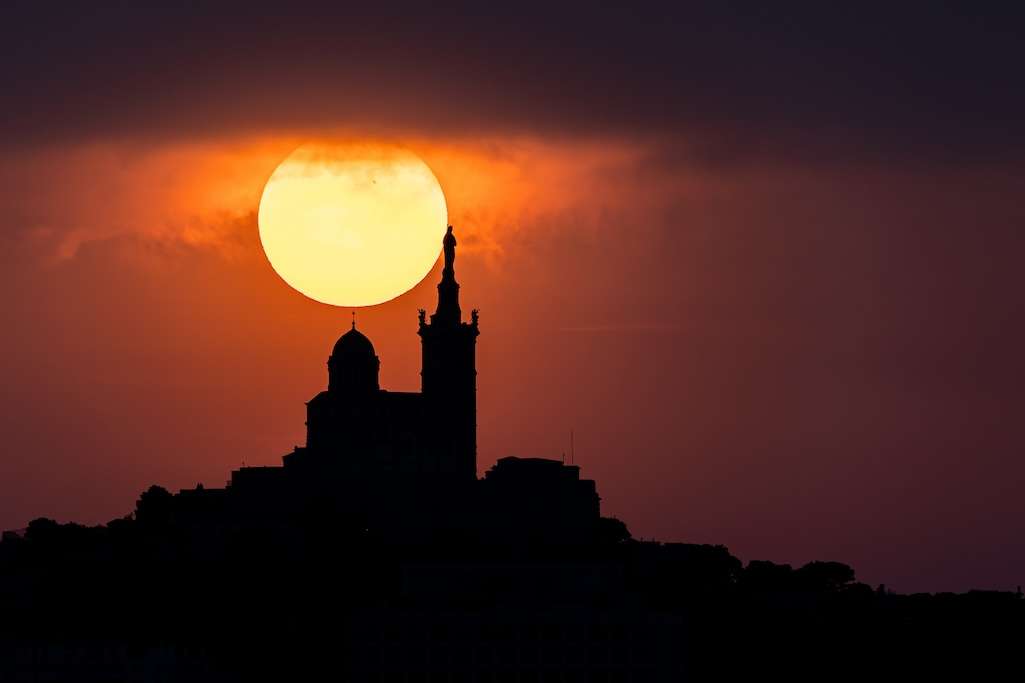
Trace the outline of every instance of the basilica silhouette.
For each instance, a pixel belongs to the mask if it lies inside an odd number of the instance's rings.
[[[175,495],[174,516],[205,525],[218,516],[247,524],[298,521],[311,514],[332,516],[392,540],[430,540],[442,535],[485,533],[491,537],[515,535],[540,541],[586,541],[598,531],[599,500],[593,480],[580,480],[579,468],[553,459],[504,457],[479,481],[476,474],[476,344],[479,333],[478,310],[472,310],[469,322],[463,320],[455,274],[456,240],[450,225],[443,241],[444,262],[435,313],[420,310],[418,332],[422,349],[421,392],[392,392],[379,387],[380,361],[369,338],[356,328],[356,321],[336,342],[327,361],[328,386],[307,403],[307,442],[283,457],[283,467],[243,467],[233,472],[226,489],[196,487]]]

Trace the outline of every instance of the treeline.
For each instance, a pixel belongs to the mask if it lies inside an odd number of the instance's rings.
[[[654,654],[643,654],[628,680],[686,674],[694,680],[784,673],[793,679],[898,674],[914,678],[956,672],[977,679],[1017,659],[1025,629],[1025,602],[1019,592],[902,595],[858,582],[853,568],[839,562],[814,562],[798,567],[758,560],[744,564],[721,546],[635,541],[620,520],[602,519],[599,534],[583,543],[524,542],[512,547],[490,538],[442,531],[431,541],[406,544],[379,537],[355,520],[313,516],[298,523],[253,525],[176,519],[171,496],[156,487],[143,495],[135,514],[95,528],[35,519],[23,533],[4,535],[0,548],[0,680],[15,680],[44,669],[65,680],[221,680],[288,679],[328,664],[345,669],[347,659],[365,656],[345,643],[362,643],[370,623],[437,618],[464,635],[453,652],[481,649],[480,633],[502,628],[506,615],[517,614],[519,634],[532,618],[564,640],[582,623],[608,624],[606,638],[587,652],[638,652],[641,639]],[[522,649],[522,635],[508,635],[508,644]],[[602,675],[598,665],[584,676]]]

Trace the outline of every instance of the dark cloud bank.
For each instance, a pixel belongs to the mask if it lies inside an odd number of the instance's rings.
[[[769,7],[758,3],[674,3],[603,7],[598,3],[507,5],[488,3],[425,4],[327,3],[301,4],[216,3],[202,10],[171,3],[164,7],[134,3],[68,3],[64,8],[29,1],[5,8],[0,79],[4,82],[2,134],[8,144],[115,136],[179,136],[230,131],[331,126],[466,133],[476,131],[651,136],[666,142],[677,139],[713,161],[753,154],[779,158],[976,161],[1014,159],[1022,153],[1025,95],[1018,85],[1022,55],[1023,11],[923,3],[838,8],[831,3]]]

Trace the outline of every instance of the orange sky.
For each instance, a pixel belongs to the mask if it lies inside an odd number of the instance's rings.
[[[964,332],[947,327],[945,315],[976,320],[981,314],[948,279],[961,266],[965,245],[932,237],[909,241],[891,227],[959,224],[972,216],[951,188],[998,202],[1012,199],[983,174],[937,174],[929,184],[902,173],[838,169],[827,175],[755,166],[718,174],[684,164],[666,171],[642,142],[608,144],[552,139],[431,140],[400,139],[428,161],[443,185],[460,239],[459,278],[465,307],[480,307],[480,469],[506,454],[560,457],[574,429],[578,464],[599,482],[605,513],[620,515],[639,536],[725,543],[742,556],[800,562],[825,557],[851,562],[871,579],[927,585],[929,566],[949,559],[948,534],[961,533],[981,553],[1013,538],[987,525],[993,515],[1012,515],[1017,498],[1004,471],[979,467],[1017,429],[1007,408],[981,389],[978,373],[996,372],[951,358]],[[27,217],[10,245],[4,276],[13,331],[4,344],[9,398],[2,425],[11,448],[0,464],[2,481],[18,483],[0,503],[1,525],[12,529],[39,515],[96,522],[126,513],[144,486],[220,485],[240,462],[272,464],[304,438],[304,402],[324,386],[329,346],[347,325],[348,313],[306,299],[277,278],[259,249],[254,214],[263,180],[300,138],[286,136],[141,146],[112,143],[30,153],[4,167],[25,190],[5,193],[5,209]],[[382,386],[396,390],[418,389],[417,309],[434,303],[437,268],[420,286],[386,305],[359,311],[360,323],[382,358]],[[879,544],[911,544],[922,561],[903,564],[877,555]],[[986,575],[990,584],[1005,585],[1011,576],[998,568]]]
[[[1017,87],[1025,13],[974,6],[757,8],[742,12],[734,4],[616,5],[340,5],[262,7],[231,2],[193,5],[14,3],[0,25],[0,82],[0,279],[2,402],[0,406],[0,528],[20,528],[36,516],[98,523],[129,512],[143,487],[221,485],[240,462],[273,464],[303,438],[304,402],[326,385],[326,357],[350,314],[306,299],[279,280],[261,253],[255,219],[261,186],[280,160],[304,140],[326,136],[404,144],[426,160],[442,184],[461,246],[457,269],[464,309],[479,308],[479,468],[505,455],[560,457],[574,429],[577,461],[598,484],[604,512],[622,517],[638,537],[726,544],[740,558],[800,563],[817,558],[851,563],[862,580],[902,590],[1012,588],[1025,582],[1023,426],[1025,246],[1025,91]],[[360,327],[377,345],[383,388],[414,391],[418,385],[417,309],[433,307],[438,271],[391,303],[360,312]]]

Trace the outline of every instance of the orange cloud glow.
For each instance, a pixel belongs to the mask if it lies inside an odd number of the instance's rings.
[[[238,220],[255,212],[263,187],[275,167],[305,139],[295,136],[207,142],[138,145],[114,142],[82,146],[71,150],[43,150],[0,165],[0,176],[10,185],[23,185],[25,192],[4,194],[2,210],[22,215],[20,238],[54,259],[72,258],[84,243],[126,236],[164,244],[213,249],[228,258],[238,253],[243,241],[236,233]],[[498,265],[503,248],[526,227],[575,211],[577,227],[587,225],[607,211],[644,196],[643,187],[631,186],[630,169],[646,155],[644,147],[622,143],[553,143],[532,139],[473,142],[410,140],[388,140],[406,146],[428,163],[441,183],[449,204],[450,222],[460,227],[464,251],[485,254],[492,265]]]

